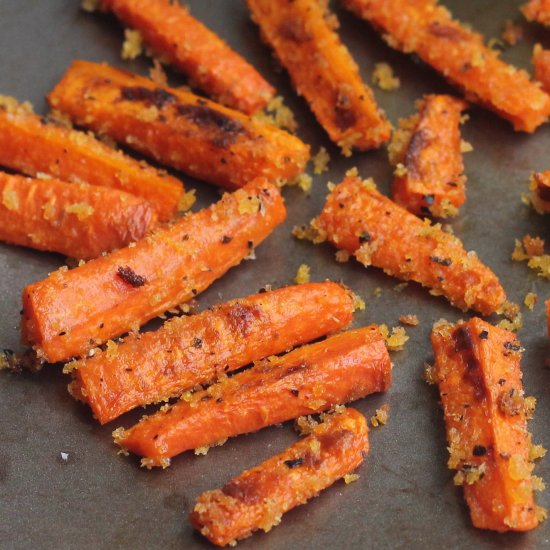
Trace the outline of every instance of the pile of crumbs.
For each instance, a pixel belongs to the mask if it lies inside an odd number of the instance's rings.
[[[373,83],[377,85],[381,89],[387,91],[398,89],[400,86],[400,79],[394,75],[392,67],[388,63],[380,62],[375,65],[375,68],[372,74],[372,79]]]
[[[388,327],[383,323],[379,328],[386,342],[387,348],[391,351],[400,351],[404,349],[405,343],[410,339],[403,327],[393,327],[390,334]]]
[[[512,253],[512,260],[517,261],[525,261],[527,260],[529,268],[535,271],[541,277],[550,278],[550,256],[544,253],[545,240],[539,237],[532,237],[529,235],[525,235],[521,241],[516,239],[514,249]]]
[[[522,320],[522,315],[520,309],[518,305],[507,301],[503,305],[497,313],[504,315],[506,318],[500,321],[497,326],[503,329],[515,332],[520,329],[523,325]]]

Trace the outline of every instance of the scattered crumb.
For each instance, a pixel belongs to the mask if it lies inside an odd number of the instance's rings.
[[[150,68],[149,72],[149,76],[152,81],[161,86],[168,86],[168,81],[167,76],[162,65],[158,59],[154,57],[153,62],[153,67]]]
[[[390,335],[387,325],[384,324],[380,325],[380,330],[386,342],[387,347],[391,351],[399,351],[404,349],[404,345],[409,339],[404,328],[402,327],[393,327]]]
[[[359,132],[352,132],[337,143],[337,144],[341,149],[341,154],[345,157],[350,157],[352,154],[352,149],[355,144],[363,135]]]
[[[370,420],[373,427],[378,427],[382,425],[386,425],[389,415],[389,405],[385,404],[379,409],[377,409],[375,414]]]
[[[393,291],[399,293],[406,289],[407,288],[409,283],[407,282],[403,282],[398,284],[393,287]]]
[[[304,193],[308,193],[311,189],[313,180],[310,174],[302,173],[293,181],[287,184],[290,185],[295,185],[299,187]]]
[[[366,309],[366,305],[364,300],[359,296],[353,292],[352,291],[351,296],[353,300],[354,309],[355,311],[359,310],[362,311]]]
[[[359,475],[354,473],[355,474],[345,474],[343,478],[345,483],[348,484],[352,483],[358,480],[360,476]]]
[[[521,241],[516,239],[515,243],[515,247],[512,253],[512,260],[517,261],[528,261],[528,267],[536,272],[539,277],[550,278],[550,255],[544,253],[545,241],[539,237],[531,237],[530,235],[526,235]]]
[[[438,383],[437,377],[437,373],[435,367],[436,366],[431,365],[428,363],[424,363],[424,373],[423,377],[426,383],[430,385],[434,385]]]
[[[313,167],[313,171],[315,175],[319,175],[327,171],[328,171],[328,166],[330,161],[330,157],[326,149],[321,146],[318,152],[312,159]]]
[[[349,261],[350,257],[350,255],[348,251],[344,250],[338,250],[335,254],[335,258],[337,262],[341,263],[345,263]]]
[[[181,198],[177,209],[181,212],[185,212],[189,210],[193,206],[196,201],[196,191],[193,189],[183,194]]]
[[[538,298],[538,294],[531,292],[530,292],[525,296],[524,303],[527,308],[532,311],[533,310]]]
[[[501,37],[504,42],[509,45],[512,46],[523,39],[523,31],[522,27],[515,23],[511,20],[506,20],[503,29],[501,33]]]
[[[270,124],[282,129],[294,132],[297,130],[298,126],[293,113],[291,109],[284,104],[284,98],[281,96],[277,96],[268,103],[265,109],[254,114],[252,118],[256,121],[262,123]]]
[[[295,226],[292,231],[293,236],[300,240],[308,240],[315,244],[323,243],[326,239],[326,234],[312,224],[308,224],[310,225]]]
[[[301,435],[309,435],[318,424],[312,417],[308,415],[309,416],[302,416],[296,419],[294,426],[297,432]]]
[[[472,145],[468,142],[464,140],[461,140],[460,147],[460,152],[464,154],[467,153],[472,152],[474,149]]]
[[[75,214],[79,221],[81,221],[91,216],[94,212],[94,208],[90,204],[83,202],[65,206],[65,212]]]
[[[100,4],[100,0],[82,0],[81,7],[84,11],[91,13],[97,11],[99,8]]]
[[[68,462],[69,457],[69,453],[65,452],[60,452],[61,459],[65,462]]]
[[[533,443],[530,447],[529,452],[529,459],[530,461],[534,461],[539,459],[545,456],[547,451],[542,445],[538,444],[533,445]]]
[[[395,77],[392,67],[388,63],[380,62],[375,65],[375,68],[372,74],[372,79],[373,83],[377,85],[381,89],[387,91],[391,91],[399,88],[401,83],[399,78]]]
[[[11,211],[18,210],[20,205],[19,198],[15,189],[11,189],[7,187],[3,190],[2,199],[2,203],[7,209]]]
[[[403,177],[407,175],[407,169],[401,162],[397,163],[395,168],[394,171],[394,175],[397,177]]]
[[[419,320],[417,316],[413,314],[409,314],[407,315],[401,315],[399,318],[399,322],[406,325],[412,326],[416,326],[419,324]]]
[[[373,291],[373,296],[377,298],[381,296],[382,294],[382,288],[380,287],[376,287]]]
[[[310,268],[309,266],[305,264],[301,264],[298,269],[294,281],[298,284],[308,283],[310,280]]]
[[[141,33],[137,30],[125,29],[124,34],[124,40],[122,48],[121,55],[122,59],[129,60],[135,59],[141,55],[143,50],[142,47],[143,42]]]

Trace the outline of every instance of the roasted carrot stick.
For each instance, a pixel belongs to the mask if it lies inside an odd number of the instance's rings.
[[[146,417],[128,430],[119,429],[114,432],[115,442],[125,449],[146,458],[141,462],[145,466],[168,466],[170,458],[187,450],[209,446],[233,436],[255,431],[267,426],[302,416],[327,410],[337,405],[358,399],[370,393],[387,390],[391,380],[391,364],[384,340],[377,326],[372,326],[339,334],[324,341],[299,348],[281,357],[272,357],[256,364],[253,368],[224,379],[205,390],[197,392],[153,415]]]
[[[459,207],[465,202],[465,184],[464,167],[461,150],[460,122],[462,111],[468,106],[464,101],[448,95],[427,95],[419,104],[419,113],[407,119],[400,120],[398,129],[394,134],[389,149],[391,163],[397,166],[392,186],[392,194],[395,201],[417,215],[428,215],[444,218],[456,215]]]
[[[519,131],[533,132],[537,127],[547,121],[550,111],[550,97],[531,81],[528,74],[500,60],[497,53],[484,45],[482,36],[453,19],[447,8],[438,5],[436,0],[343,0],[343,5],[359,16],[370,21],[372,25],[381,31],[391,47],[410,53],[415,53],[425,62],[441,73],[446,79],[464,91],[468,100],[474,101],[492,110],[512,123],[513,127]]]
[[[221,103],[245,113],[251,114],[264,107],[274,95],[274,89],[251,65],[232,49],[218,36],[190,14],[188,8],[179,3],[168,0],[101,0],[100,4],[103,9],[112,11],[123,23],[139,31],[146,43],[160,56],[168,61],[191,78],[193,83]]]
[[[546,26],[550,26],[550,0],[530,0],[520,8],[527,20],[537,22]]]
[[[225,194],[219,202],[206,209],[187,215],[170,227],[160,229],[136,244],[91,261],[70,271],[62,268],[44,280],[27,286],[23,292],[22,333],[24,341],[31,344],[40,356],[50,362],[60,361],[83,354],[97,345],[138,327],[155,316],[197,295],[232,267],[239,264],[252,248],[262,242],[285,217],[286,213],[282,198],[277,188],[262,178],[258,178],[243,188],[231,194]]]
[[[376,104],[372,91],[362,80],[356,63],[334,29],[338,24],[334,15],[328,12],[327,3],[316,0],[247,0],[248,6],[266,41],[274,50],[277,57],[288,71],[298,93],[304,96],[318,120],[333,141],[346,151],[353,147],[363,150],[378,147],[390,139],[390,126],[384,114]]]
[[[68,387],[74,396],[89,404],[98,420],[103,424],[135,407],[175,396],[200,384],[209,383],[218,376],[270,355],[282,352],[347,326],[352,321],[354,306],[349,291],[336,283],[327,282],[298,285],[253,295],[226,303],[196,315],[170,319],[158,331],[129,336],[117,349],[98,353],[74,364],[74,382]]]
[[[538,213],[550,213],[550,170],[542,172],[536,172],[532,174],[531,181],[529,186],[533,193],[531,200],[533,206]]]
[[[441,230],[438,225],[431,225],[428,220],[423,221],[379,193],[372,179],[363,181],[356,175],[356,171],[351,171],[341,183],[335,187],[328,197],[322,213],[311,223],[319,233],[319,240],[325,238],[337,247],[353,255],[366,266],[373,265],[381,268],[388,274],[402,279],[415,281],[431,289],[432,294],[443,295],[454,305],[463,309],[473,309],[487,315],[497,311],[505,300],[505,293],[494,273],[480,261],[473,252],[466,252],[458,238]]]
[[[39,180],[0,172],[0,240],[10,243],[42,250],[58,252],[74,258],[87,259],[97,257],[103,252],[123,247],[143,237],[155,224],[157,217],[152,205],[142,199],[121,191],[82,184],[67,183],[55,179]]]
[[[369,449],[368,427],[364,416],[354,409],[348,409],[338,414],[325,415],[322,423],[315,426],[310,434],[281,453],[244,472],[224,485],[221,489],[208,491],[199,496],[190,518],[192,526],[217,546],[224,546],[251,535],[254,530],[263,529],[266,533],[279,523],[282,515],[296,506],[303,504],[339,479],[354,471],[362,462]]]
[[[239,188],[255,177],[263,176],[272,181],[278,180],[289,181],[302,173],[309,158],[309,147],[294,136],[272,126],[255,121],[243,114],[184,91],[159,86],[148,79],[101,64],[76,61],[71,66],[61,81],[48,97],[50,104],[70,116],[77,123],[104,134],[161,162],[182,170],[197,178],[231,189]]]
[[[30,104],[17,102],[13,97],[0,96],[0,164],[34,177],[42,173],[67,181],[79,183],[83,182],[99,186],[122,190],[145,199],[151,203],[157,211],[161,221],[168,221],[174,216],[184,193],[184,189],[180,181],[164,172],[153,168],[105,145],[89,134],[73,130],[37,116],[33,113]]]
[[[546,93],[550,93],[550,49],[543,49],[540,44],[536,44],[534,48],[532,61],[534,66],[534,75],[535,79],[542,84],[542,88]]]
[[[527,431],[526,421],[535,400],[523,396],[520,365],[521,348],[514,334],[489,324],[478,318],[454,325],[444,322],[435,325],[431,336],[435,359],[435,370],[444,411],[450,455],[448,467],[457,470],[455,484],[462,485],[474,526],[499,531],[525,531],[537,526],[541,518],[533,499],[532,463],[529,459],[530,451],[530,436]]]

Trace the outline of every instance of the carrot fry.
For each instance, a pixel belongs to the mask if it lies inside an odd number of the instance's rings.
[[[161,57],[190,77],[193,83],[221,103],[245,113],[251,114],[264,107],[274,95],[275,90],[249,63],[233,50],[219,37],[191,15],[186,7],[170,0],[101,0],[101,8],[114,12],[121,21],[139,31],[145,42]]]
[[[413,280],[431,289],[430,294],[443,295],[454,305],[463,309],[473,309],[487,315],[497,311],[505,300],[505,293],[494,273],[480,261],[473,252],[466,252],[458,238],[441,230],[440,225],[431,225],[427,219],[423,221],[379,193],[372,180],[361,181],[355,170],[351,170],[343,182],[335,187],[328,197],[322,213],[311,224],[319,233],[319,240],[328,239],[333,245],[350,253],[366,266],[372,265],[382,268],[386,274],[405,280]]]
[[[373,392],[384,391],[389,387],[391,379],[391,364],[384,340],[377,326],[372,326],[336,335],[324,341],[299,348],[281,357],[270,357],[246,371],[224,379],[205,390],[187,395],[177,403],[143,419],[128,430],[119,429],[114,432],[115,442],[123,448],[143,457],[142,464],[147,467],[168,465],[171,457],[190,449],[199,449],[219,443],[229,437],[255,431],[267,426],[309,414],[325,411],[337,405],[358,399]]]
[[[364,416],[354,409],[347,409],[338,414],[324,415],[323,422],[315,426],[310,434],[281,453],[244,472],[224,485],[221,489],[208,491],[199,496],[190,518],[192,526],[217,546],[224,546],[251,535],[254,530],[263,529],[266,533],[279,523],[283,514],[297,506],[303,504],[339,479],[354,471],[363,461],[369,449],[368,426]]]
[[[537,212],[541,214],[546,213],[550,213],[550,170],[542,172],[536,172],[532,174],[529,187],[533,193],[530,198],[533,206]]]
[[[38,180],[0,172],[0,240],[10,243],[63,254],[75,258],[87,259],[97,257],[103,252],[123,247],[141,238],[152,228],[156,221],[156,213],[151,205],[144,200],[121,191],[82,184],[67,183],[54,179]]]
[[[520,8],[527,20],[540,23],[541,24],[550,27],[550,0],[530,0]]]
[[[465,202],[465,183],[464,168],[461,150],[461,139],[459,126],[461,119],[461,112],[468,107],[464,101],[448,95],[427,95],[419,104],[419,113],[407,119],[400,120],[399,129],[394,133],[389,150],[391,163],[397,166],[392,185],[392,194],[395,201],[417,215],[429,215],[443,218],[458,215],[458,208]]]
[[[219,202],[208,208],[184,217],[170,227],[160,229],[136,244],[91,261],[70,271],[62,268],[44,280],[27,286],[23,292],[22,335],[24,341],[32,345],[41,357],[50,362],[61,361],[83,354],[95,346],[138,327],[155,316],[197,295],[232,267],[238,264],[261,242],[284,220],[286,213],[282,198],[277,188],[261,177],[232,194],[225,194]]]
[[[351,294],[340,285],[330,282],[298,285],[253,295],[226,303],[194,316],[173,318],[157,331],[128,336],[113,354],[111,349],[74,363],[74,381],[68,388],[74,396],[89,404],[98,420],[103,424],[137,406],[160,401],[178,395],[200,384],[207,384],[221,375],[273,354],[277,354],[345,327],[352,321],[354,308]]]
[[[546,93],[550,93],[550,49],[543,49],[539,43],[534,46],[532,61],[534,66],[534,79],[542,84],[542,88]]]
[[[407,53],[416,53],[421,59],[443,75],[449,81],[465,92],[466,98],[492,110],[502,117],[511,122],[515,130],[532,132],[547,120],[550,114],[550,96],[546,94],[531,80],[526,72],[504,62],[498,58],[498,53],[485,46],[481,36],[455,20],[447,9],[437,4],[437,0],[343,0],[344,6],[368,21],[382,32],[390,46]]]
[[[435,370],[444,411],[450,455],[448,468],[459,470],[454,480],[456,485],[462,485],[474,527],[499,531],[523,531],[535,528],[542,518],[542,512],[535,507],[533,497],[533,484],[536,479],[531,474],[534,465],[530,459],[531,436],[527,431],[527,420],[534,406],[534,398],[525,398],[522,390],[520,363],[521,348],[514,334],[489,324],[478,318],[453,325],[443,321],[435,325],[431,336],[435,359]]]
[[[41,118],[34,114],[29,103],[19,103],[13,98],[0,95],[0,164],[34,177],[44,173],[65,181],[89,184],[121,190],[143,198],[150,202],[158,212],[160,221],[168,221],[175,215],[185,190],[180,181],[164,172],[151,167],[107,146],[90,135],[71,129]]]
[[[390,126],[384,114],[376,104],[372,91],[362,80],[356,63],[334,29],[338,24],[335,16],[329,13],[325,3],[314,0],[247,0],[248,6],[266,41],[271,45],[282,64],[289,72],[296,90],[308,101],[313,112],[333,142],[348,151],[353,147],[363,150],[378,147],[390,139]]]
[[[147,79],[101,64],[75,61],[48,98],[51,106],[67,114],[79,124],[106,135],[162,163],[172,166],[200,179],[231,189],[239,188],[255,177],[263,176],[270,180],[291,181],[302,172],[309,158],[309,147],[296,137],[273,126],[255,121],[245,115],[185,91],[162,87]]]

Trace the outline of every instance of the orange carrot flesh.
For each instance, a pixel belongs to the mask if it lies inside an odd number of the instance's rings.
[[[251,114],[264,107],[274,95],[275,90],[251,65],[232,49],[218,36],[190,14],[187,8],[179,3],[168,0],[102,0],[101,6],[115,13],[118,18],[127,25],[138,30],[147,44],[158,54],[191,78],[193,83],[221,103],[245,113]]]
[[[145,200],[117,190],[81,184],[66,183],[55,179],[39,180],[0,172],[0,240],[10,243],[42,250],[57,252],[74,258],[87,259],[97,257],[103,252],[123,247],[143,237],[155,224],[157,217],[153,207]]]
[[[550,114],[550,96],[543,92],[529,77],[525,71],[517,69],[499,59],[496,52],[485,46],[480,35],[453,19],[449,11],[433,0],[345,0],[344,5],[359,16],[369,21],[386,36],[389,45],[407,53],[415,53],[425,62],[441,73],[446,79],[464,91],[468,100],[474,101],[492,110],[510,122],[517,131],[532,132],[547,120]]]
[[[33,113],[31,106],[27,103],[21,104],[11,97],[0,96],[0,164],[34,177],[42,173],[50,175],[61,180],[113,188],[141,197],[151,203],[157,211],[161,221],[167,221],[174,217],[185,190],[180,181],[164,172],[151,167],[109,147],[88,134],[70,129],[42,119]]]
[[[459,126],[462,112],[468,105],[463,101],[448,95],[428,95],[421,101],[418,115],[402,122],[392,141],[393,149],[390,160],[399,165],[392,183],[392,194],[395,201],[417,215],[428,215],[444,218],[456,215],[459,207],[465,202],[465,184],[464,167],[461,150],[461,138]],[[406,129],[412,122],[413,126],[410,130]]]
[[[435,369],[444,411],[450,455],[448,467],[459,470],[454,483],[462,484],[474,527],[499,531],[523,531],[532,529],[539,524],[539,516],[533,500],[532,464],[529,460],[530,436],[527,431],[527,417],[530,406],[523,394],[520,365],[521,348],[513,333],[493,326],[478,318],[456,324],[436,324],[432,333],[432,344],[435,356]]]
[[[170,458],[185,451],[213,445],[230,437],[259,430],[264,427],[302,416],[327,410],[337,405],[355,400],[374,392],[385,391],[391,382],[391,364],[384,340],[377,326],[372,325],[362,329],[341,333],[321,342],[301,347],[281,357],[271,357],[257,364],[253,368],[216,383],[206,390],[197,392],[153,415],[146,417],[128,430],[115,430],[115,441],[125,449],[143,457],[142,464],[146,466],[167,466]]]
[[[272,181],[290,181],[303,172],[309,157],[309,147],[294,136],[272,126],[255,121],[245,115],[185,91],[162,87],[147,79],[101,64],[75,61],[48,98],[51,105],[70,116],[76,123],[108,136],[164,164],[172,166],[200,179],[231,189],[241,187],[255,177],[263,176]]]
[[[262,529],[267,532],[280,521],[282,514],[299,505],[303,504],[339,479],[355,470],[362,462],[369,449],[368,428],[365,417],[354,409],[348,409],[338,414],[326,415],[322,423],[315,426],[310,434],[281,453],[244,472],[224,485],[221,489],[208,491],[199,496],[190,518],[192,526],[217,546],[225,546],[248,536],[255,530]]]
[[[527,20],[537,22],[550,27],[550,0],[530,0],[520,8]]]
[[[110,349],[75,363],[74,380],[70,387],[71,393],[90,405],[97,419],[103,424],[137,406],[159,401],[178,395],[200,384],[207,384],[221,375],[273,354],[277,354],[345,327],[352,321],[354,306],[349,291],[336,283],[325,282],[298,285],[253,295],[226,303],[196,315],[171,319],[158,331],[129,336],[114,351]]]
[[[273,48],[282,65],[288,70],[296,90],[308,101],[313,112],[333,142],[346,149],[353,147],[364,150],[378,147],[390,139],[390,126],[384,114],[376,104],[372,91],[362,80],[357,65],[333,28],[337,23],[335,16],[329,13],[325,4],[316,0],[247,0],[249,8],[265,39]]]
[[[534,75],[535,79],[542,84],[542,88],[546,93],[550,93],[550,49],[543,49],[538,43],[534,48],[532,61],[534,66]]]
[[[401,279],[415,281],[431,289],[432,294],[443,295],[455,306],[465,309],[473,309],[487,315],[497,311],[506,299],[505,293],[494,273],[480,261],[474,253],[466,252],[458,238],[441,230],[438,225],[431,225],[428,220],[423,221],[378,192],[372,180],[364,181],[352,173],[330,193],[322,212],[312,223],[322,237],[328,240],[335,246],[352,254],[366,266],[371,265],[382,268],[386,273]]]
[[[44,280],[27,286],[23,292],[22,332],[24,341],[31,344],[41,357],[50,362],[65,360],[85,353],[97,345],[138,327],[155,316],[191,298],[206,288],[233,266],[237,265],[285,219],[286,212],[282,198],[277,188],[263,179],[259,178],[243,188],[231,194],[225,194],[219,202],[206,209],[185,216],[170,227],[159,229],[135,245],[114,252],[108,256],[98,258],[70,271],[62,268]]]

